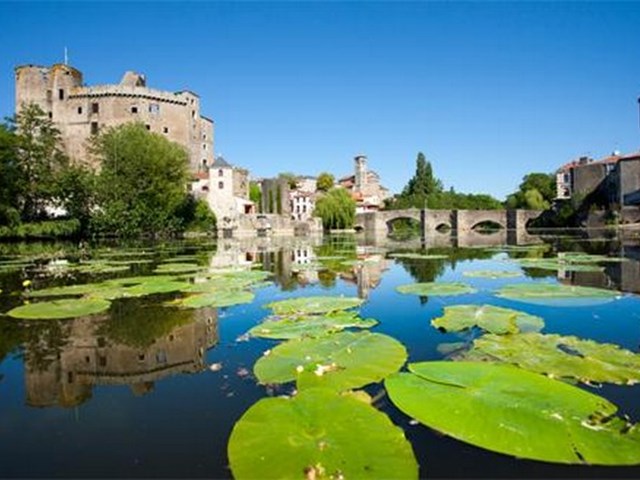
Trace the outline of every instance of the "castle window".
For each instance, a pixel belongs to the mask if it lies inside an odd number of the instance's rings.
[[[78,114],[82,114],[83,113],[83,109],[82,106],[78,106],[80,107],[77,107],[77,112]]]
[[[169,133],[169,129],[168,127],[164,127],[163,130],[164,133],[167,134]]]
[[[99,103],[92,103],[91,106],[92,113],[96,114],[99,113]]]
[[[206,159],[202,159],[202,166],[206,168],[207,166],[207,161]]]
[[[46,97],[47,95],[47,102],[51,102],[52,100],[52,92],[51,90],[47,90]]]
[[[98,122],[91,122],[91,130],[90,130],[92,135],[96,135],[98,133],[99,129]]]
[[[204,141],[205,140],[206,140],[207,137],[205,132],[202,137]]]
[[[52,112],[48,112],[48,118],[51,119],[52,119],[53,115],[52,116]]]
[[[222,177],[223,175],[223,171],[224,170],[220,169],[218,171],[218,176]]]
[[[208,192],[209,190],[208,185],[207,187],[206,185],[202,187],[202,191],[204,192]]]
[[[150,130],[151,128],[152,127],[148,124],[145,125],[147,130]]]
[[[64,89],[59,89],[59,100],[64,100]]]
[[[224,187],[224,182],[218,182],[218,187],[219,189],[223,189]]]
[[[205,144],[203,144],[203,150],[206,150],[207,149],[207,145]]]
[[[104,367],[106,367],[107,363],[107,359],[106,356],[99,356],[98,361],[99,366]]]
[[[132,106],[131,109],[131,113],[133,114],[137,114],[138,112],[138,107],[136,106]]]
[[[192,117],[193,118],[195,118],[195,110],[193,110],[191,111]]]
[[[149,113],[154,114],[159,114],[159,109],[160,111],[159,104],[150,104],[149,107]]]

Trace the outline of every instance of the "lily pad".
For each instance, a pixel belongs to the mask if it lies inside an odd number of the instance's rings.
[[[545,326],[542,318],[516,310],[489,305],[457,305],[444,308],[444,316],[431,320],[431,325],[449,332],[456,332],[474,327],[478,327],[485,331],[499,335],[526,332],[539,331]]]
[[[615,263],[627,261],[626,257],[614,257],[603,255],[588,254],[580,252],[560,252],[557,257],[558,259],[566,262],[575,263]]]
[[[441,254],[431,254],[409,253],[392,253],[387,256],[394,258],[416,259],[425,260],[441,260],[448,259],[449,256]]]
[[[212,294],[205,294],[193,295],[176,301],[171,304],[187,308],[220,307],[226,307],[234,305],[250,303],[254,300],[255,296],[252,292],[242,291],[222,291]]]
[[[486,449],[522,458],[569,464],[612,465],[640,465],[640,428],[630,425],[616,415],[617,407],[605,399],[576,387],[509,365],[473,362],[425,362],[408,365],[411,373],[398,373],[386,379],[385,385],[393,403],[406,414],[428,426],[460,440]]]
[[[257,337],[277,339],[290,339],[304,337],[318,337],[329,333],[341,331],[347,328],[369,328],[376,325],[378,322],[372,319],[362,319],[355,313],[343,311],[324,315],[313,315],[291,316],[282,318],[278,317],[269,317],[262,323],[252,328],[249,332],[250,335]]]
[[[543,258],[541,259],[521,259],[517,262],[524,268],[534,268],[557,271],[562,270],[569,272],[599,272],[604,270],[604,267],[592,264],[581,264],[565,262],[554,258]]]
[[[323,387],[338,391],[351,389],[378,382],[400,368],[406,360],[407,356],[405,347],[395,339],[385,335],[365,331],[361,332],[342,332],[318,338],[305,338],[298,340],[291,340],[276,347],[256,362],[254,372],[261,384],[284,383],[295,380],[299,389],[314,387]]]
[[[158,266],[154,271],[154,273],[164,274],[167,273],[184,273],[195,272],[204,268],[200,265],[187,263],[166,263]]]
[[[316,297],[302,297],[290,299],[270,303],[264,306],[270,309],[277,315],[306,314],[318,314],[327,313],[350,309],[360,306],[365,300],[353,297],[314,296]]]
[[[457,282],[446,283],[444,282],[429,282],[425,283],[418,283],[399,286],[395,288],[399,293],[406,294],[410,294],[422,296],[454,296],[458,295],[476,293],[477,290],[463,283]]]
[[[528,333],[528,334],[502,336],[486,335],[475,340],[473,347],[466,356],[471,359],[478,358],[515,364],[524,369],[558,378],[570,378],[585,382],[603,382],[619,384],[631,384],[640,383],[640,355],[611,344],[601,343],[572,336],[564,336],[553,334]]]
[[[232,473],[235,479],[280,478],[318,479],[341,478],[418,478],[418,466],[411,447],[402,430],[395,426],[386,415],[367,404],[349,395],[337,395],[333,392],[322,389],[313,389],[298,393],[294,398],[269,398],[261,399],[249,409],[235,425],[229,440],[228,453]]]
[[[514,271],[482,270],[477,270],[475,271],[464,271],[463,274],[464,276],[472,278],[487,278],[491,279],[508,278],[513,278],[522,276],[521,272]]]
[[[619,292],[595,288],[570,285],[542,283],[524,283],[520,284],[508,285],[497,291],[496,296],[509,299],[532,303],[548,304],[556,306],[590,306],[608,302],[614,299],[622,293]]]
[[[110,307],[111,303],[107,300],[95,298],[83,298],[79,299],[63,299],[51,301],[26,304],[15,308],[6,313],[11,317],[23,319],[62,319],[79,317],[99,313],[106,310]]]

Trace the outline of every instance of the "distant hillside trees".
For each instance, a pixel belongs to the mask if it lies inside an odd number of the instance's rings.
[[[355,214],[356,204],[347,190],[340,188],[333,188],[326,193],[322,195],[317,199],[314,211],[314,215],[321,218],[324,229],[348,229],[353,228],[355,220]]]
[[[502,209],[502,203],[488,194],[468,194],[458,193],[451,187],[448,191],[444,190],[442,181],[435,177],[431,164],[426,159],[423,153],[419,151],[416,161],[416,170],[414,175],[408,182],[401,194],[386,202],[385,206],[389,209],[421,208],[440,209]]]

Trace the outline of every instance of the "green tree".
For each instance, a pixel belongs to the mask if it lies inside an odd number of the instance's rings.
[[[178,212],[185,199],[188,176],[188,155],[184,148],[160,135],[151,133],[140,123],[131,123],[108,129],[93,138],[91,151],[100,158],[102,167],[97,183],[97,213],[94,217],[94,226],[102,233],[124,236],[147,234],[157,235],[172,232],[184,226]]]
[[[554,174],[536,173],[531,173],[524,176],[518,190],[507,197],[505,204],[507,208],[514,209],[538,209],[547,210],[553,203],[556,196],[556,183]]]
[[[318,191],[326,192],[333,188],[335,181],[335,177],[331,173],[323,172],[318,175],[317,180],[316,186]]]
[[[262,196],[262,192],[260,187],[258,183],[252,180],[249,185],[249,197],[251,201],[255,204],[258,209],[260,209]]]
[[[82,165],[75,165],[71,164],[61,170],[54,178],[53,195],[55,199],[55,203],[62,207],[67,213],[67,216],[80,222],[80,233],[85,234],[88,230],[92,213],[95,206],[96,184],[97,177],[93,171]]]
[[[427,196],[431,194],[441,192],[443,188],[442,182],[438,179],[434,177],[431,164],[426,159],[423,153],[419,151],[416,161],[416,171],[413,178],[411,178],[405,187],[402,194],[404,196]]]
[[[355,220],[355,213],[356,203],[345,189],[339,188],[333,188],[316,200],[314,215],[320,217],[325,229],[347,229],[353,227]]]
[[[45,207],[53,200],[55,187],[55,176],[64,168],[68,166],[69,160],[62,151],[60,133],[42,109],[37,104],[29,104],[24,106],[11,122],[15,125],[16,135],[15,151],[18,174],[15,186],[18,192],[18,204],[23,221],[30,221],[45,218]]]
[[[17,141],[16,136],[9,126],[0,124],[0,226],[8,226],[12,227],[20,223],[19,205],[17,200],[18,196],[19,170],[16,155],[16,145]]]

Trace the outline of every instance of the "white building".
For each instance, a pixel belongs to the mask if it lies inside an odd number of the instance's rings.
[[[243,214],[253,213],[254,209],[254,203],[244,198],[240,197],[233,194],[238,191],[233,181],[237,181],[238,176],[234,174],[235,168],[227,162],[220,155],[215,159],[209,170],[209,182],[207,196],[207,200],[210,207],[214,212],[219,221],[225,219],[234,219]]]

